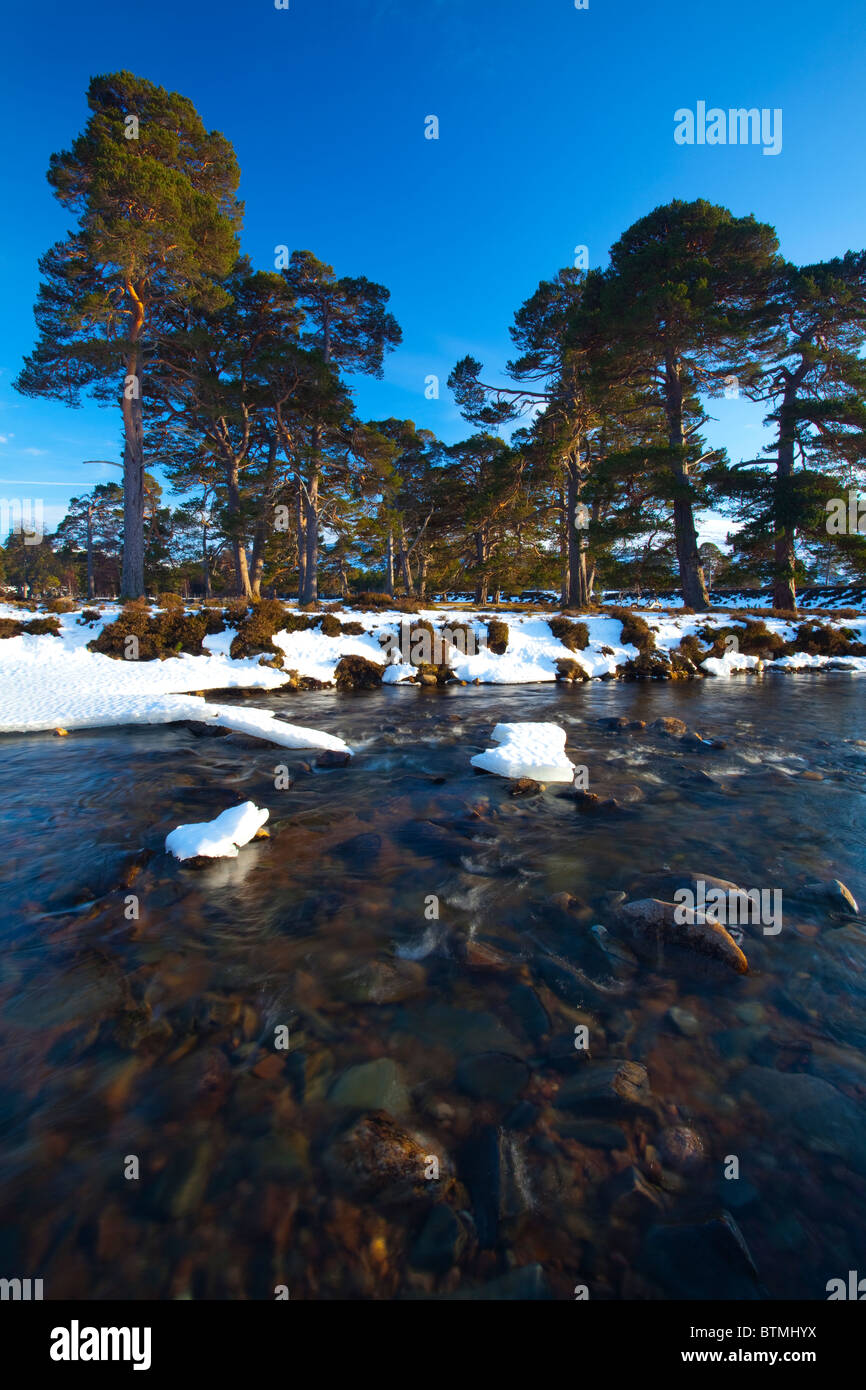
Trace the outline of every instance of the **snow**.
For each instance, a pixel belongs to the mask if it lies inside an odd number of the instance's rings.
[[[326,637],[319,629],[309,629],[304,631],[292,632],[283,631],[275,635],[273,641],[285,654],[285,668],[297,671],[299,675],[327,683],[334,682],[337,664],[343,655],[358,655],[383,666],[386,660],[384,649],[375,635]],[[377,615],[353,614],[351,620],[377,622]],[[389,631],[394,624],[378,620],[379,631]]]
[[[738,671],[755,670],[760,667],[766,670],[766,663],[761,662],[758,657],[734,651],[726,652],[724,656],[717,658],[710,657],[701,663],[702,669],[712,676],[719,677],[728,677]]]
[[[479,769],[512,779],[527,777],[540,782],[571,783],[574,775],[574,766],[565,754],[566,732],[555,724],[538,722],[499,723],[494,727],[491,737],[499,746],[471,757],[471,764]]]
[[[166,852],[173,854],[180,861],[200,856],[210,858],[235,858],[238,854],[238,847],[246,845],[269,818],[269,811],[258,807],[250,800],[238,806],[227,809],[212,821],[179,826],[167,836],[165,844]]]
[[[347,750],[343,741],[328,734],[287,723],[268,710],[207,702],[204,692],[217,689],[278,690],[298,676],[333,685],[341,656],[358,654],[384,667],[385,685],[404,683],[417,673],[410,664],[386,664],[386,646],[379,637],[399,638],[400,623],[428,619],[438,632],[465,623],[474,630],[480,648],[471,656],[450,645],[443,656],[461,682],[498,685],[554,682],[559,661],[573,662],[590,677],[611,676],[638,652],[623,642],[619,620],[594,613],[582,618],[590,637],[586,650],[572,652],[551,634],[548,615],[502,612],[509,631],[506,653],[496,656],[483,644],[487,626],[474,608],[425,609],[414,619],[395,611],[348,611],[341,617],[364,626],[362,635],[327,637],[318,629],[277,633],[274,642],[284,654],[284,670],[261,666],[257,657],[234,660],[229,655],[234,628],[204,638],[204,655],[182,655],[162,661],[120,661],[87,650],[87,645],[120,610],[112,604],[92,626],[77,623],[81,609],[60,616],[60,637],[27,635],[0,640],[0,734],[132,724],[159,724],[188,719],[209,721],[286,746]],[[813,656],[803,653],[768,662],[736,652],[703,662],[706,675],[725,678],[737,672],[764,673],[832,669],[866,673],[866,658]],[[718,609],[708,614],[647,613],[659,652],[675,651],[682,639],[706,626],[741,625],[743,618]],[[768,630],[790,642],[797,627],[781,619],[764,618]],[[26,620],[43,615],[0,604],[0,616]],[[866,643],[866,617],[843,622]]]
[[[188,719],[214,722],[232,730],[249,733],[285,747],[348,751],[345,742],[333,735],[280,721],[272,711],[240,706],[214,704],[188,692],[221,689],[278,688],[290,679],[287,673],[259,666],[256,658],[233,660],[224,652],[211,650],[208,656],[183,655],[163,661],[122,661],[85,650],[104,624],[83,627],[76,622],[77,613],[61,615],[61,637],[24,635],[0,640],[0,733],[47,731],[61,727],[68,730],[135,724],[164,724]],[[10,609],[0,615],[22,617],[18,610]],[[207,642],[217,644],[227,634],[218,634]]]

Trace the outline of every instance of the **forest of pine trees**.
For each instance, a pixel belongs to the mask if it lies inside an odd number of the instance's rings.
[[[815,266],[788,264],[771,226],[701,200],[670,203],[637,220],[614,244],[607,269],[553,271],[514,313],[507,374],[492,381],[472,356],[455,363],[448,382],[467,424],[465,440],[447,445],[409,419],[360,420],[350,384],[361,375],[381,376],[402,335],[385,286],[325,264],[307,249],[278,255],[275,268],[256,268],[240,251],[239,169],[229,141],[206,129],[190,101],[125,72],[93,79],[87,96],[92,116],[70,150],[52,157],[48,179],[76,225],[41,258],[36,343],[15,384],[21,392],[76,404],[85,396],[117,406],[123,446],[123,478],[74,499],[56,533],[37,548],[12,535],[2,552],[0,580],[33,593],[59,587],[87,596],[178,590],[188,594],[295,595],[301,603],[368,589],[419,596],[468,591],[480,604],[528,590],[552,590],[566,607],[585,608],[601,589],[674,590],[697,612],[708,607],[710,586],[772,587],[775,608],[794,609],[798,583],[866,577],[866,533],[827,534],[828,503],[858,488],[866,459],[866,251],[849,251]],[[772,442],[759,458],[734,463],[704,438],[714,401],[736,393],[764,405]],[[711,509],[731,521],[731,553],[699,543],[696,519]]]

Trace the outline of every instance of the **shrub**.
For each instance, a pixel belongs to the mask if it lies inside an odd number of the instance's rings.
[[[622,625],[621,638],[623,645],[634,645],[642,656],[647,656],[655,650],[655,638],[652,630],[644,619],[626,607],[616,606],[608,610],[608,616],[619,621]]]
[[[225,601],[225,614],[226,622],[230,625],[234,625],[244,619],[250,608],[250,603],[245,597],[231,597]]]
[[[155,600],[157,606],[162,609],[182,609],[185,605],[185,601],[180,595],[171,592],[157,593]]]
[[[77,606],[76,602],[72,598],[66,597],[60,597],[49,601],[46,607],[47,611],[53,614],[65,614],[76,610]]]
[[[102,614],[99,610],[86,608],[82,610],[77,623],[81,625],[89,625],[101,619]]]
[[[509,631],[508,626],[505,622],[494,618],[487,622],[487,643],[489,650],[498,655],[504,655],[507,650]]]
[[[560,615],[550,619],[549,624],[552,635],[571,651],[583,651],[589,646],[589,629],[585,622],[574,623],[564,616]]]
[[[704,648],[695,634],[689,634],[681,639],[679,646],[679,652],[696,666],[700,666],[703,661],[709,657],[710,651]]]
[[[107,624],[97,638],[88,643],[88,650],[100,653],[116,659],[127,659],[127,639],[134,636],[138,643],[137,660],[167,659],[184,652],[194,655],[202,655],[202,641],[208,630],[208,616],[201,614],[184,614],[182,610],[170,609],[162,614],[152,615],[137,601],[126,605],[115,620]]]
[[[342,657],[336,667],[335,678],[337,689],[345,691],[377,688],[381,685],[385,668],[361,656],[348,655]]]
[[[418,600],[410,596],[393,596],[383,593],[368,591],[363,591],[355,595],[349,596],[343,601],[347,607],[364,610],[382,610],[397,611],[407,613],[416,613],[420,611],[422,606]]]
[[[843,627],[838,629],[818,622],[810,621],[800,625],[795,636],[785,649],[788,653],[803,652],[814,655],[833,656],[859,656],[866,655],[866,646],[860,641],[857,633],[852,629]]]
[[[321,631],[325,636],[332,637],[337,637],[341,635],[343,631],[341,621],[330,613],[325,613],[321,619]]]
[[[20,621],[13,619],[0,618],[0,639],[13,637],[21,635],[45,635],[60,636],[60,630],[59,619],[55,616],[25,621]]]
[[[288,614],[279,600],[262,600],[253,606],[240,621],[237,633],[231,643],[230,656],[235,659],[264,655],[270,658],[278,657],[282,659],[282,654],[272,641],[274,634],[286,628]]]

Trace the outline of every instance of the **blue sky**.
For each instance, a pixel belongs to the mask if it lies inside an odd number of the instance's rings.
[[[384,381],[359,383],[355,398],[364,417],[404,416],[452,441],[469,432],[444,384],[455,359],[471,351],[493,376],[509,354],[507,330],[514,311],[542,279],[573,260],[576,245],[588,246],[590,265],[604,264],[611,244],[632,221],[668,199],[704,197],[774,224],[787,257],[803,263],[863,246],[866,213],[864,84],[866,33],[860,0],[729,0],[724,4],[680,5],[671,0],[593,0],[581,11],[569,0],[293,0],[281,11],[269,0],[149,0],[145,8],[93,0],[73,6],[55,1],[6,12],[0,90],[5,192],[0,219],[4,311],[0,328],[0,495],[44,498],[46,525],[54,525],[71,494],[117,474],[107,467],[82,467],[82,459],[120,459],[120,412],[88,404],[79,411],[18,396],[11,387],[22,357],[33,346],[37,258],[70,224],[44,180],[50,154],[67,146],[86,121],[85,89],[91,75],[126,68],[191,97],[207,124],[231,138],[238,153],[246,211],[242,245],[257,266],[272,268],[276,245],[310,249],[340,274],[363,274],[388,286],[405,341],[387,361]],[[755,146],[677,146],[673,139],[675,110],[707,102],[707,106],[783,109],[783,145],[776,157]],[[761,412],[741,401],[717,401],[709,437],[737,459],[754,456],[762,442]],[[425,377],[440,377],[440,399],[425,399]],[[423,138],[428,115],[439,118],[439,141]]]

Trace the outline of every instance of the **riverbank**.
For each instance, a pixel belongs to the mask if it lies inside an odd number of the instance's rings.
[[[395,609],[350,609],[331,604],[314,613],[271,602],[259,611],[271,617],[252,628],[250,616],[221,607],[123,610],[115,603],[57,612],[6,603],[0,609],[0,734],[195,720],[225,722],[242,717],[237,707],[204,700],[205,692],[373,688],[379,685],[519,685],[596,680],[727,678],[744,673],[754,676],[825,670],[866,671],[866,616],[783,618],[731,609],[698,614],[617,609],[584,615],[439,607],[406,614]],[[284,722],[248,706],[243,711],[244,727],[230,726],[288,746],[335,747],[309,729],[294,736]]]

